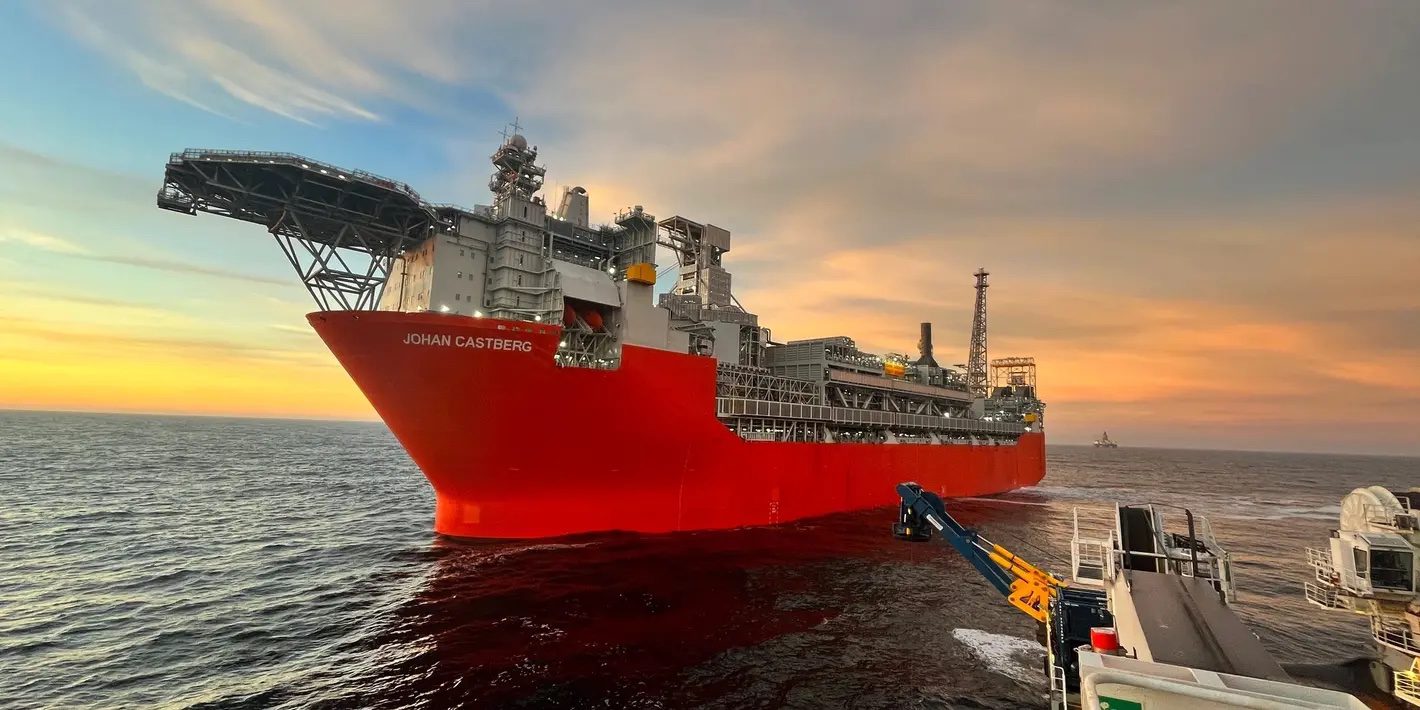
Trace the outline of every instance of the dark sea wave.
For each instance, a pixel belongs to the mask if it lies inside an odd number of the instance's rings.
[[[386,430],[377,424],[0,412],[0,707],[333,707],[863,707],[868,708],[1041,706],[1045,692],[1030,621],[1003,603],[966,563],[941,546],[898,543],[886,535],[894,510],[859,511],[777,527],[650,536],[610,533],[532,542],[455,543],[431,535],[432,492]],[[1343,494],[1359,485],[1420,486],[1418,459],[1051,446],[1045,485],[996,499],[957,502],[960,517],[1029,558],[1064,560],[1074,507],[1120,501],[1180,503],[1207,515],[1237,561],[1241,614],[1283,662],[1323,662],[1367,653],[1365,625],[1345,616],[1314,613],[1301,598],[1305,547],[1324,541]]]

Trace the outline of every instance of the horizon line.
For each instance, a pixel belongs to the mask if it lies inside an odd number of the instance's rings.
[[[233,413],[205,413],[158,411],[63,409],[37,409],[18,407],[0,406],[0,413],[55,414],[72,414],[106,416],[124,416],[258,420],[379,424],[388,428],[383,419],[321,416],[239,414]],[[1262,453],[1304,455],[1323,455],[1340,456],[1420,459],[1420,453],[1364,453],[1348,451],[1312,451],[1277,449],[1248,449],[1142,445],[1120,445],[1117,450],[1202,451],[1224,453]],[[1045,446],[1061,446],[1093,448],[1092,440],[1081,443],[1047,441]]]

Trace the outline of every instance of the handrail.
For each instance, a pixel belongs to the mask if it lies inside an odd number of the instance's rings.
[[[487,205],[476,205],[472,208],[453,203],[429,203],[428,206],[437,210],[451,210],[476,216],[494,217],[494,207]]]
[[[1412,656],[1420,656],[1420,641],[1407,625],[1396,625],[1388,623],[1376,615],[1371,615],[1372,636],[1376,642]]]
[[[239,157],[257,160],[264,159],[270,161],[279,160],[287,164],[298,164],[307,169],[312,167],[335,171],[339,178],[342,174],[354,176],[379,186],[397,190],[419,202],[424,202],[418,193],[406,183],[360,169],[347,169],[292,153],[271,151],[250,151],[223,149],[190,149],[170,155],[170,163],[214,157]]]
[[[1420,705],[1420,657],[1411,663],[1410,669],[1397,669],[1393,671],[1393,691],[1395,696],[1414,705]]]

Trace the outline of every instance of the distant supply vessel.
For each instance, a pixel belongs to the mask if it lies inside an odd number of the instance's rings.
[[[1093,446],[1103,448],[1118,448],[1118,444],[1110,439],[1107,432],[1102,433],[1101,437],[1094,441]]]
[[[587,189],[568,187],[553,211],[539,195],[545,175],[536,147],[514,132],[493,152],[492,205],[469,208],[427,202],[405,183],[284,153],[192,149],[170,156],[157,206],[186,214],[204,212],[255,223],[271,233],[319,307],[307,319],[428,479],[436,494],[435,531],[456,537],[525,538],[614,529],[653,532],[759,525],[893,503],[892,484],[909,476],[943,497],[993,494],[1037,483],[1045,475],[1043,416],[1032,358],[986,359],[986,271],[976,273],[976,310],[966,372],[936,363],[929,324],[922,324],[919,358],[870,355],[844,335],[778,342],[735,297],[722,259],[732,246],[730,231],[679,215],[658,220],[639,205],[620,211],[609,226],[591,223]],[[675,256],[673,284],[656,302],[658,245]]]

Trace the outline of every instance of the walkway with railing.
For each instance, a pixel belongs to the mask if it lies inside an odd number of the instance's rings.
[[[416,201],[423,202],[419,194],[406,183],[363,170],[342,168],[292,153],[260,151],[250,151],[215,149],[188,149],[172,155],[169,162],[173,164],[186,160],[199,160],[233,162],[264,162],[268,164],[279,164],[290,165],[319,172],[340,179],[348,179],[354,177],[377,186],[398,191]]]
[[[1392,677],[1392,692],[1398,699],[1420,707],[1420,659],[1416,659],[1407,670],[1396,670]]]
[[[1398,670],[1393,673],[1393,693],[1396,698],[1413,705],[1420,706],[1420,671],[1413,666],[1411,670]]]
[[[1389,623],[1385,621],[1380,617],[1372,615],[1371,620],[1372,635],[1376,642],[1411,656],[1420,657],[1420,640],[1408,625]]]

